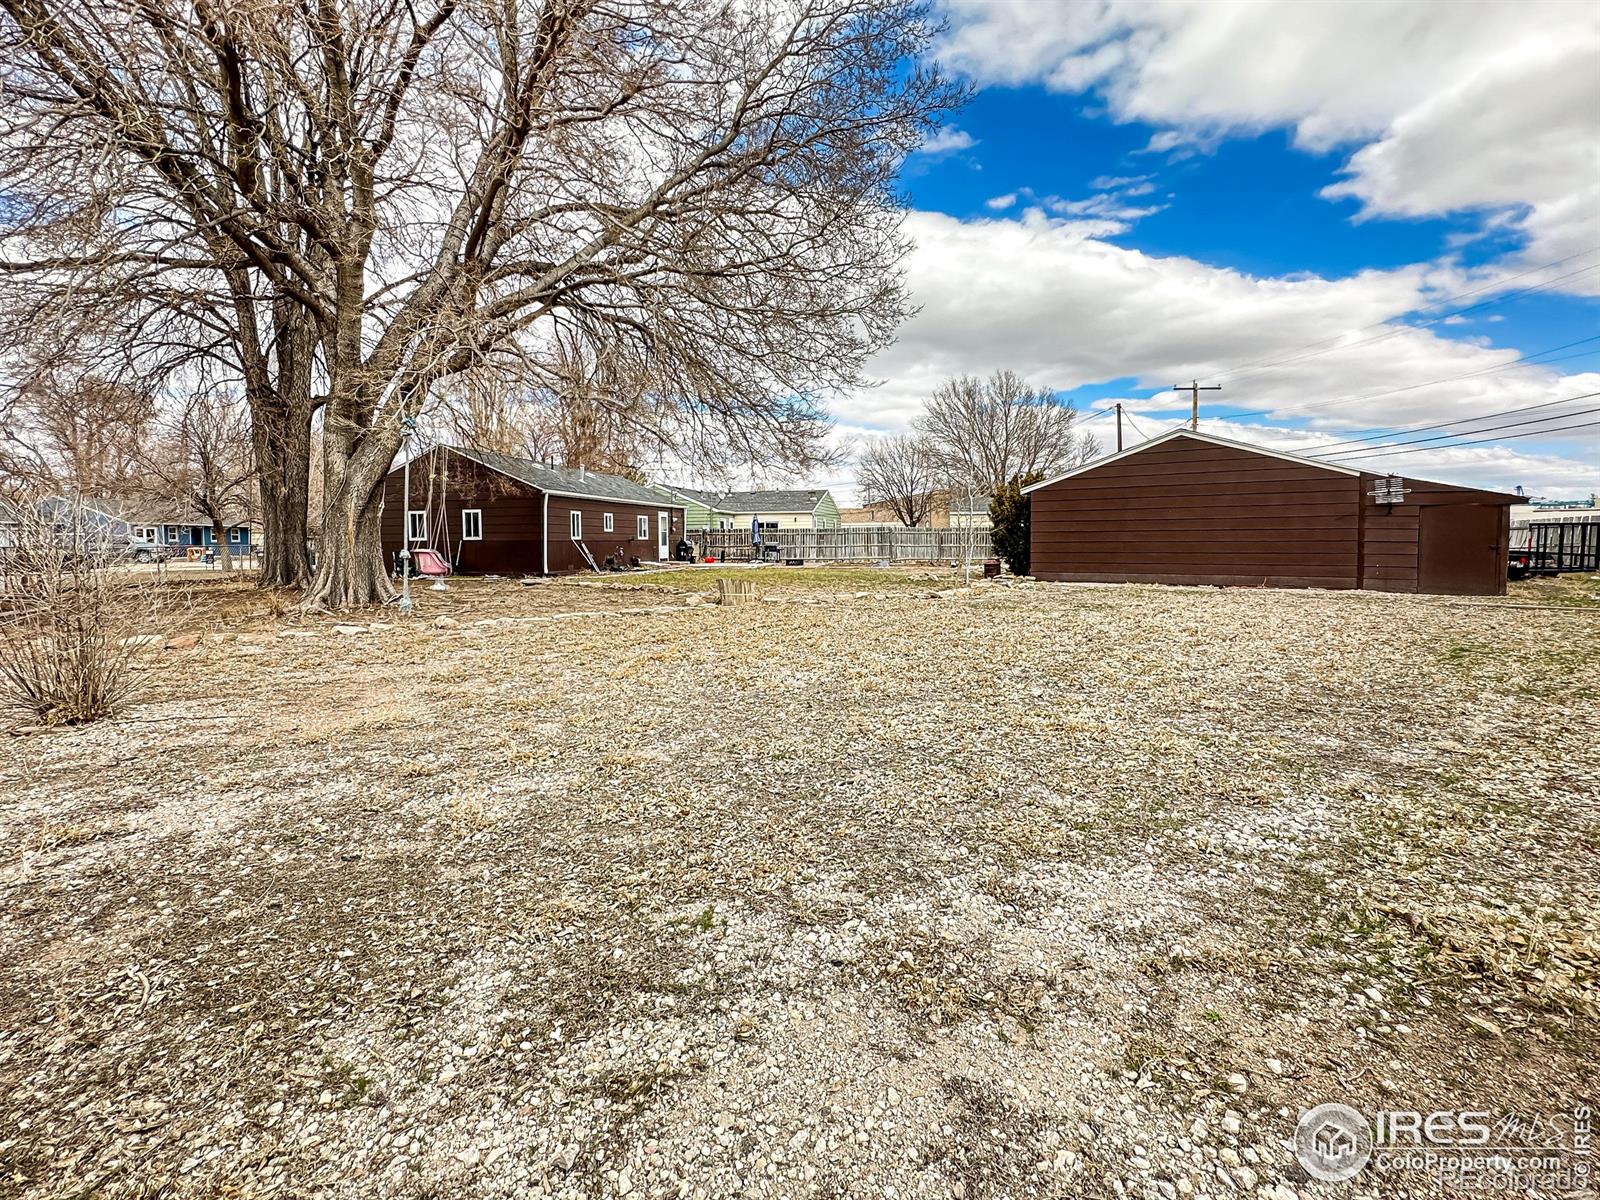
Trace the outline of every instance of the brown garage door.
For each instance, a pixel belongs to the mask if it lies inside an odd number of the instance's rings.
[[[1498,506],[1464,504],[1428,506],[1421,509],[1419,560],[1419,591],[1426,593],[1479,595],[1498,593],[1506,565],[1500,560],[1499,529],[1502,511]]]

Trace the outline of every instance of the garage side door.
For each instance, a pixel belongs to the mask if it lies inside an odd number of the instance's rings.
[[[1498,540],[1501,508],[1489,505],[1465,504],[1426,506],[1421,509],[1419,557],[1419,591],[1426,593],[1469,595],[1497,594],[1505,571],[1505,563],[1501,561]]]

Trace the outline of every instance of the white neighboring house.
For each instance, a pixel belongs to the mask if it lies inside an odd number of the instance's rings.
[[[790,530],[836,529],[841,525],[838,506],[827,489],[759,490],[725,492],[718,497],[715,506],[717,516],[727,521],[727,528],[749,531],[753,521],[759,520],[763,533]]]
[[[991,527],[990,506],[991,496],[987,493],[979,493],[970,497],[957,493],[953,493],[950,500],[949,513],[950,527],[955,528],[979,528],[986,529]]]

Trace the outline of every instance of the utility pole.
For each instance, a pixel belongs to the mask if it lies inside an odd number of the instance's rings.
[[[1122,407],[1122,403],[1118,401],[1115,405],[1116,421],[1116,439],[1117,451],[1121,452],[1123,448]]]
[[[400,555],[402,575],[402,593],[398,609],[402,615],[408,616],[412,613],[413,605],[410,593],[410,580],[411,554],[409,547],[411,538],[409,500],[409,446],[416,429],[416,421],[408,417],[401,420],[402,434],[401,452],[406,455],[403,467],[403,507],[401,517],[401,548]]]
[[[1181,391],[1186,390],[1191,392],[1192,399],[1191,410],[1191,429],[1197,429],[1198,418],[1199,390],[1221,390],[1221,385],[1199,385],[1197,381],[1192,381],[1190,385],[1174,385],[1173,390]]]

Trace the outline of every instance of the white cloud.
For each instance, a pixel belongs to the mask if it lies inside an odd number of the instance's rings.
[[[954,126],[946,126],[939,129],[919,147],[917,153],[932,157],[943,156],[972,148],[978,143],[970,134]]]
[[[1092,180],[1089,185],[1092,189],[1104,191],[1119,189],[1146,191],[1153,190],[1154,184],[1149,182],[1154,177],[1146,175],[1115,177],[1102,175]]]
[[[1155,191],[1155,185],[1144,181],[1150,177],[1142,176],[1123,179],[1101,177],[1090,184],[1094,187],[1109,185],[1109,189],[1084,198],[1069,199],[1054,195],[1040,195],[1027,187],[986,202],[990,210],[1001,211],[1011,208],[1020,196],[1030,202],[1028,211],[1057,217],[1072,218],[1074,232],[1085,237],[1110,237],[1126,232],[1138,220],[1162,211],[1167,205],[1132,202]]]
[[[1146,151],[1185,153],[1228,133],[1289,127],[1306,150],[1354,147],[1343,178],[1328,194],[1356,198],[1367,214],[1414,216],[1477,211],[1488,221],[1511,222],[1526,236],[1528,261],[1550,261],[1600,245],[1600,5],[1557,0],[1502,0],[1463,7],[1422,0],[1361,4],[1312,0],[1271,6],[1246,0],[1106,0],[1098,4],[1050,5],[1024,0],[948,0],[953,23],[940,57],[980,83],[1037,83],[1066,92],[1096,88],[1116,119],[1156,125]],[[1567,290],[1600,294],[1600,270],[1560,285]]]
[[[950,375],[1013,368],[1038,384],[1065,389],[1132,376],[1142,393],[1164,389],[1180,379],[1222,377],[1226,402],[1269,414],[1257,423],[1303,419],[1313,432],[1293,435],[1305,439],[1346,431],[1433,423],[1600,390],[1600,372],[1561,375],[1556,369],[1512,364],[1520,350],[1470,344],[1389,322],[1465,285],[1460,272],[1416,266],[1331,280],[1310,276],[1259,278],[1180,257],[1157,257],[1101,240],[1091,221],[1054,219],[1036,206],[1015,217],[961,221],[940,214],[912,213],[907,229],[918,245],[908,260],[908,287],[922,310],[901,329],[899,339],[868,367],[884,384],[835,409],[841,421],[856,428],[905,428],[937,382]],[[1537,439],[1460,450],[1461,482],[1516,484],[1557,492],[1600,487],[1600,440],[1592,429],[1576,436],[1577,451],[1554,452]],[[1133,400],[1148,419],[1174,421],[1181,399]],[[1334,352],[1308,356],[1305,346],[1339,337]],[[1449,452],[1439,451],[1437,475],[1454,482]],[[1507,470],[1527,471],[1514,478],[1490,479],[1497,456]],[[1242,365],[1296,357],[1296,361],[1261,370],[1238,370]],[[1222,422],[1222,429],[1249,430],[1245,422]],[[1418,453],[1413,471],[1435,460]]]

